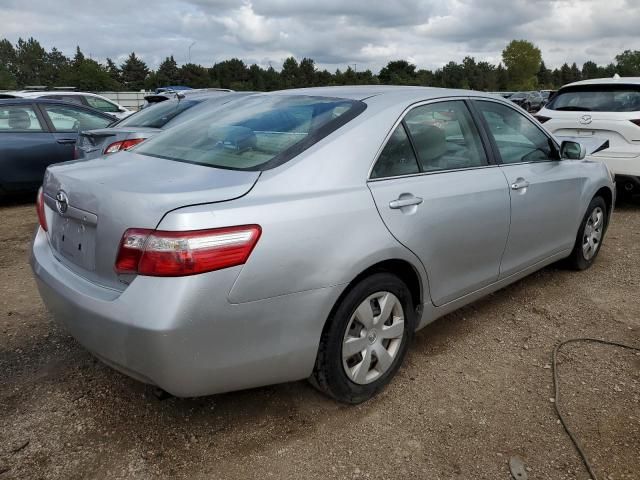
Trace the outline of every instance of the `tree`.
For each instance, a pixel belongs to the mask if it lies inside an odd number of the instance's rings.
[[[618,71],[617,73],[621,76],[640,76],[640,50],[625,50],[624,52],[616,56],[615,59],[617,64],[616,66]]]
[[[195,88],[208,88],[211,84],[211,78],[208,69],[202,66],[191,63],[187,63],[180,68],[179,75],[179,82],[183,85]]]
[[[16,69],[16,53],[12,44],[6,39],[2,39],[0,42],[0,89],[13,89],[17,88]]]
[[[284,62],[280,75],[281,83],[281,88],[292,88],[298,86],[299,72],[299,67],[298,63],[294,57],[288,57]]]
[[[109,58],[106,59],[106,64],[105,68],[110,77],[115,84],[119,85],[122,83],[121,72],[117,65]]]
[[[385,84],[404,85],[415,84],[417,83],[416,70],[416,66],[405,60],[394,60],[396,61],[391,61],[379,71],[378,77],[381,83]]]
[[[145,79],[149,73],[149,70],[146,64],[132,52],[121,66],[121,71],[122,81],[127,88],[134,91],[141,90],[144,88]]]
[[[591,61],[588,61],[583,64],[582,71],[582,79],[589,79],[598,78],[602,76],[601,70],[595,62]]]
[[[316,85],[316,69],[315,64],[313,60],[305,57],[301,61],[298,68],[298,76],[296,86],[301,87],[310,87]]]
[[[42,75],[44,66],[46,63],[46,51],[35,38],[30,38],[26,41],[19,37],[15,50],[16,54],[16,79],[19,86],[36,85],[42,85],[43,81]]]
[[[160,65],[157,71],[156,80],[159,86],[167,86],[174,85],[179,82],[180,76],[180,72],[177,63],[172,54],[170,57],[166,57],[164,61]]]
[[[551,88],[553,85],[552,71],[548,69],[543,61],[541,61],[539,70],[536,75],[538,87],[543,88]]]
[[[502,52],[503,61],[508,71],[512,88],[520,90],[530,90],[534,88],[536,84],[536,74],[538,73],[542,61],[541,52],[533,43],[525,40],[512,40]]]

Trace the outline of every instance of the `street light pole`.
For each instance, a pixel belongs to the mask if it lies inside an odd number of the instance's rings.
[[[191,49],[196,43],[196,41],[193,41],[188,48],[188,63],[191,63]]]

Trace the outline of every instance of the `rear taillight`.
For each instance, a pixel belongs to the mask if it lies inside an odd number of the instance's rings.
[[[137,139],[132,139],[115,142],[109,145],[104,151],[105,154],[115,153],[122,150],[129,150],[129,149],[145,140],[145,138],[135,138]]]
[[[207,230],[186,231],[182,232],[141,229],[129,229],[123,234],[115,266],[116,272],[122,274],[135,274],[151,276],[183,276],[197,274],[221,269],[243,264],[247,261],[261,234],[261,228],[257,224]]]
[[[535,118],[542,124],[546,122],[552,118],[540,115],[534,115],[534,119]]]
[[[638,126],[640,126],[640,119],[636,119],[632,120],[629,120],[633,123]]]
[[[36,201],[36,209],[40,227],[45,231],[48,230],[45,212],[44,201],[44,195],[42,187],[39,188]]]

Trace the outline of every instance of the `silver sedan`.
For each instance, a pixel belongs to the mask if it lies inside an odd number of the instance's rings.
[[[614,183],[605,165],[584,159],[584,147],[571,141],[560,144],[535,120],[512,103],[483,93],[413,87],[372,86],[304,89],[252,95],[166,131],[130,150],[114,154],[108,163],[100,159],[49,166],[38,200],[39,227],[33,242],[31,263],[41,295],[51,312],[84,347],[117,370],[179,396],[197,396],[309,378],[315,386],[341,402],[359,403],[375,395],[398,371],[415,331],[444,315],[560,259],[574,269],[588,269],[599,252],[614,204]]]

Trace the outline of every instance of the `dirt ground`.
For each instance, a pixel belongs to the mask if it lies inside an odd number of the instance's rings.
[[[0,205],[0,471],[0,479],[160,478],[219,479],[509,479],[508,458],[518,454],[527,464],[529,479],[588,479],[588,475],[554,412],[550,359],[554,345],[566,338],[589,336],[640,345],[640,203],[619,205],[597,262],[590,270],[578,273],[550,267],[428,326],[418,334],[399,375],[378,398],[356,407],[340,405],[320,395],[306,381],[204,398],[157,400],[151,389],[100,364],[53,322],[40,301],[28,264],[28,247],[36,219],[33,203],[13,201]],[[609,346],[567,345],[560,356],[561,404],[601,479],[640,479],[640,355]]]

